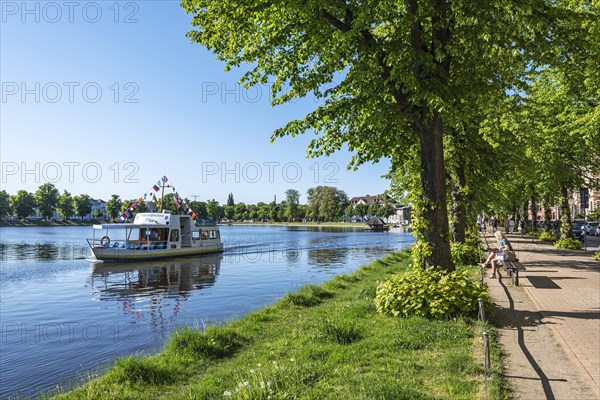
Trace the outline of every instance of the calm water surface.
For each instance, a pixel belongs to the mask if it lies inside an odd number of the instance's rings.
[[[220,230],[227,251],[218,255],[128,264],[105,263],[95,264],[85,260],[91,256],[84,238],[91,237],[91,227],[62,227],[0,228],[0,397],[31,396],[58,386],[69,387],[85,378],[89,371],[102,371],[117,357],[137,352],[150,352],[159,350],[175,327],[184,325],[201,326],[208,322],[219,322],[243,315],[254,309],[274,302],[288,292],[308,283],[319,283],[348,272],[391,251],[399,250],[413,242],[412,235],[400,232],[376,233],[348,229],[301,227],[225,226]]]

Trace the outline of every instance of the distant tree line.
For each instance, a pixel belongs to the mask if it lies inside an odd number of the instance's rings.
[[[10,195],[4,190],[0,191],[0,219],[15,216],[21,219],[27,218],[35,214],[37,209],[42,218],[51,219],[57,213],[64,219],[71,219],[74,215],[82,218],[89,214],[92,209],[90,196],[85,194],[73,196],[66,190],[61,194],[55,186],[51,183],[41,184],[35,193],[31,193],[25,190],[20,190],[14,195]],[[97,215],[95,217],[103,217]]]
[[[207,201],[192,201],[185,199],[198,218],[219,221],[291,222],[306,221],[320,222],[341,221],[345,218],[372,216],[388,217],[395,212],[391,204],[359,204],[354,207],[350,205],[347,194],[342,190],[328,186],[318,186],[307,190],[307,204],[300,204],[300,192],[294,189],[288,189],[285,193],[285,199],[278,203],[274,201],[269,203],[261,202],[255,204],[235,203],[232,192],[228,195],[227,202],[222,205],[214,199]],[[15,217],[24,219],[34,215],[37,209],[43,218],[50,219],[57,213],[63,219],[67,220],[75,216],[82,219],[92,212],[91,196],[84,194],[73,196],[66,190],[61,194],[53,184],[47,183],[40,186],[34,194],[21,189],[14,195],[10,195],[4,190],[0,191],[0,218]],[[98,208],[94,212],[93,218],[100,219],[116,220],[137,201],[137,205],[132,212],[132,216],[139,212],[148,212],[150,203],[157,209],[166,209],[175,214],[178,212],[173,196],[167,195],[163,198],[163,203],[156,199],[141,203],[136,199],[122,199],[114,193],[105,205],[106,216]]]

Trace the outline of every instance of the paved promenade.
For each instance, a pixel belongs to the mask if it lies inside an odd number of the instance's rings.
[[[505,374],[512,386],[515,398],[526,399],[600,399],[600,262],[591,260],[591,252],[559,250],[550,244],[513,235],[508,235],[520,261],[528,270],[520,273],[521,287],[512,287],[504,269],[500,270],[504,277],[501,281],[486,277],[492,298],[498,307],[498,313],[493,319],[499,330],[499,340],[508,357]],[[494,244],[495,239],[488,234],[487,240]]]

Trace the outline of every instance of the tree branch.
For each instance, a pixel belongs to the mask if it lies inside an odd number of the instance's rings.
[[[387,84],[393,97],[398,105],[402,108],[407,110],[411,107],[407,97],[398,86],[398,82],[392,78],[392,69],[386,62],[387,55],[385,51],[381,49],[377,41],[373,35],[367,28],[360,32],[362,36],[365,47],[372,50],[377,59],[378,64],[381,69],[383,79]],[[344,22],[342,21],[325,10],[321,11],[324,18],[331,26],[345,33],[351,30],[354,17],[351,9],[346,5]]]
[[[346,19],[346,21],[342,21],[335,17],[327,11],[325,10],[321,10],[322,15],[325,19],[328,22],[335,28],[343,32],[347,32],[351,30],[351,23],[350,25]],[[347,8],[346,13],[347,18],[349,10]]]

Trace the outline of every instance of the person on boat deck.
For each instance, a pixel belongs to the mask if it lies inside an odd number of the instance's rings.
[[[505,252],[510,251],[514,251],[511,244],[506,237],[504,233],[500,231],[496,231],[494,235],[498,241],[498,249],[491,249],[486,260],[482,267],[487,267],[490,263],[492,267],[492,274],[488,277],[493,278],[497,277],[496,276],[497,270],[497,263],[504,261]],[[498,276],[501,280],[502,276],[498,270]]]

